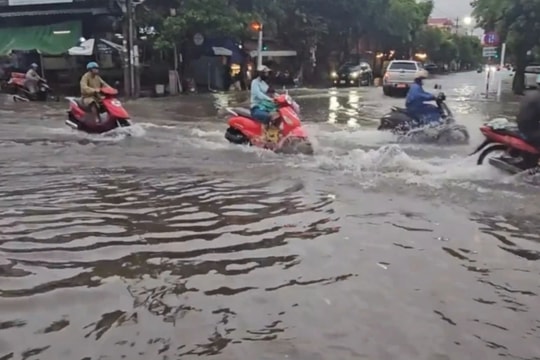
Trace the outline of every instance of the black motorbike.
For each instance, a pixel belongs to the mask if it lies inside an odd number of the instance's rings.
[[[445,94],[441,92],[436,99],[436,103],[441,113],[442,124],[430,125],[423,124],[421,120],[409,114],[405,108],[393,107],[390,112],[381,118],[378,130],[387,131],[391,131],[400,136],[401,141],[407,140],[415,142],[452,143],[467,143],[470,137],[465,126],[457,124],[456,123],[452,112],[445,102],[446,98]]]

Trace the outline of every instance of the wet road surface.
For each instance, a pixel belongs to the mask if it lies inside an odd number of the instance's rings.
[[[0,115],[0,359],[193,359],[207,356],[216,359],[460,359],[540,359],[540,249],[538,191],[530,179],[504,175],[489,167],[479,167],[466,155],[483,139],[476,128],[491,116],[512,116],[516,103],[497,104],[483,99],[481,75],[460,74],[438,79],[458,120],[470,128],[471,145],[448,147],[396,143],[393,135],[376,132],[377,119],[393,105],[400,105],[404,100],[383,98],[381,89],[299,90],[294,93],[316,146],[316,156],[285,156],[227,144],[223,138],[224,122],[216,117],[216,108],[231,102],[231,96],[203,95],[186,100],[142,100],[126,104],[138,125],[130,138],[121,133],[108,136],[87,136],[64,127],[65,104],[2,104]]]

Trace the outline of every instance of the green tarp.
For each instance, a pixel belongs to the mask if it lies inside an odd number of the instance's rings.
[[[39,26],[22,27],[0,28],[0,55],[7,55],[10,51],[15,50],[25,51],[30,50],[36,50],[43,54],[54,55],[58,55],[66,52],[70,48],[77,45],[82,34],[81,21],[70,21],[68,22],[58,23],[49,25]]]

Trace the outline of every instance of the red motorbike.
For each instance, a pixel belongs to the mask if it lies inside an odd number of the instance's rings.
[[[280,119],[278,126],[270,126],[267,128],[259,121],[252,118],[250,110],[245,108],[228,108],[226,109],[231,115],[228,121],[229,128],[226,130],[225,137],[229,142],[236,144],[247,144],[275,151],[281,153],[300,153],[309,155],[313,154],[313,147],[303,126],[299,117],[299,107],[297,103],[293,101],[288,94],[282,94],[277,96],[274,100],[278,108]]]
[[[48,84],[43,80],[38,82],[37,86],[37,90],[35,93],[31,93],[26,86],[26,74],[24,73],[12,72],[8,81],[6,87],[7,92],[14,95],[13,98],[14,101],[45,101],[49,100],[59,101],[59,98],[51,96],[52,91]]]
[[[540,150],[528,143],[518,129],[516,125],[509,122],[505,119],[495,119],[481,127],[480,130],[486,139],[471,155],[481,152],[476,164],[481,165],[490,153],[498,153],[498,156],[488,158],[488,160],[491,165],[510,174],[516,174],[524,171],[528,171],[535,174],[538,170],[538,163],[540,159]]]
[[[99,91],[103,97],[99,109],[99,121],[91,120],[87,122],[86,118],[90,108],[83,103],[81,98],[68,97],[66,98],[69,102],[68,118],[65,123],[72,128],[78,130],[93,134],[101,134],[120,127],[127,127],[132,125],[129,115],[121,103],[115,96],[119,93],[116,89],[109,87],[104,87]]]

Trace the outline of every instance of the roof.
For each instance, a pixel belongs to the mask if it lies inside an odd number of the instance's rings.
[[[17,7],[11,6],[9,4],[10,0],[0,0],[0,7],[9,7],[7,6],[14,8],[14,9],[19,6],[28,6],[28,4],[24,5],[14,5]],[[31,6],[54,5],[59,5],[56,3],[52,3],[51,0],[47,0],[49,1],[42,1],[45,3],[40,5],[38,1],[33,1]],[[89,2],[92,0],[73,0],[73,3]],[[60,2],[65,4],[65,1]]]
[[[454,26],[454,22],[451,19],[447,18],[429,18],[428,21],[428,25],[437,26]]]
[[[112,12],[108,9],[104,8],[87,8],[79,9],[69,8],[67,9],[51,9],[37,10],[15,11],[8,12],[4,11],[0,12],[0,18],[12,17],[31,16],[47,16],[51,15],[74,14],[89,14],[96,15],[109,14]]]

